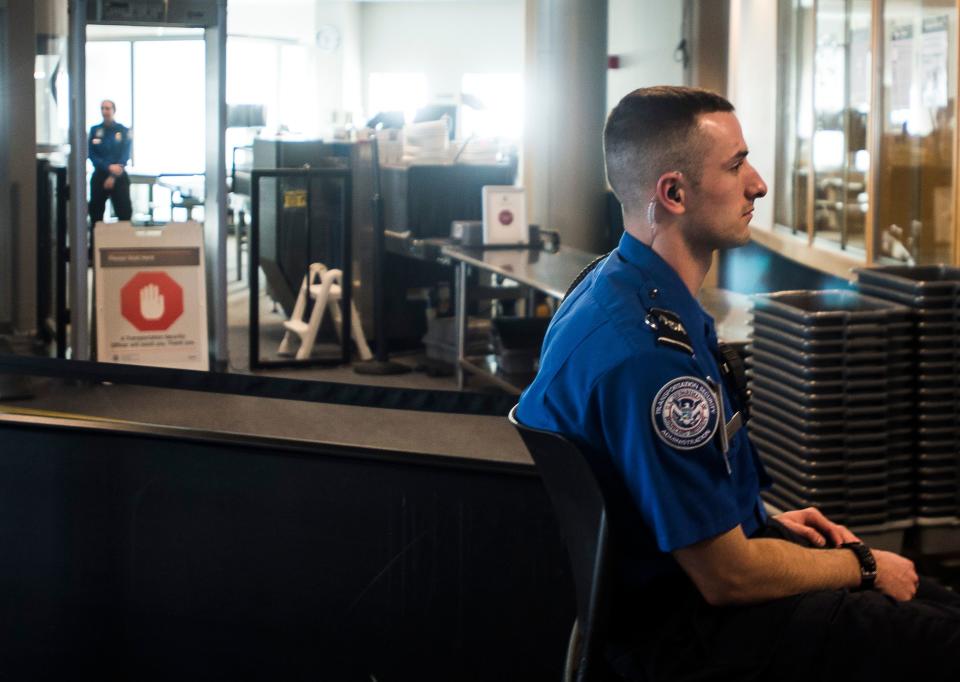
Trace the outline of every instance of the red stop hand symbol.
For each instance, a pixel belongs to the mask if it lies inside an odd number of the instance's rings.
[[[167,329],[184,313],[184,299],[182,287],[165,272],[137,272],[121,289],[121,315],[140,331],[162,331]]]

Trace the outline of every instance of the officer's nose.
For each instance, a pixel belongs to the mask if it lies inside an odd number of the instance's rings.
[[[752,174],[747,186],[747,195],[749,199],[753,200],[764,197],[767,193],[768,189],[766,184],[763,179],[752,165],[750,168]]]

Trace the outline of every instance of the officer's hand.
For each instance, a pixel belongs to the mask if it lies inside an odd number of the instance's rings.
[[[108,176],[105,180],[103,185],[105,189],[110,190],[115,186],[115,180],[114,176]]]
[[[123,166],[120,164],[111,164],[108,169],[112,175],[116,176],[120,176],[123,172]]]
[[[826,545],[828,540],[834,547],[847,542],[856,542],[860,540],[846,527],[832,522],[824,514],[814,507],[800,510],[785,512],[775,518],[793,532],[809,540],[816,547],[822,547]]]
[[[875,588],[881,592],[899,601],[909,601],[915,596],[919,582],[919,578],[912,561],[894,553],[875,549],[872,552],[877,564],[877,573]]]

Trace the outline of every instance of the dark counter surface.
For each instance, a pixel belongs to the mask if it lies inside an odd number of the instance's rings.
[[[63,416],[79,418],[89,417],[244,435],[323,442],[333,444],[459,458],[497,464],[532,466],[532,462],[519,437],[506,418],[347,406],[319,403],[124,385],[72,385],[52,380],[34,380],[35,395],[32,399],[0,402],[0,412],[22,409],[51,411]]]

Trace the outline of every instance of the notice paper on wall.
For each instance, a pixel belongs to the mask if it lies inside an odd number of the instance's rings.
[[[192,222],[172,223],[162,227],[135,228],[128,222],[97,225],[95,233],[97,355],[99,361],[175,368],[205,370],[209,367],[202,225]]]
[[[914,28],[911,22],[893,26],[890,37],[889,52],[891,83],[889,98],[889,107],[891,111],[909,110],[911,105],[910,95],[913,76],[914,40]]]
[[[948,81],[949,47],[948,36],[949,18],[943,15],[924,18],[922,26],[921,55],[921,99],[923,106],[933,108],[948,106]]]

